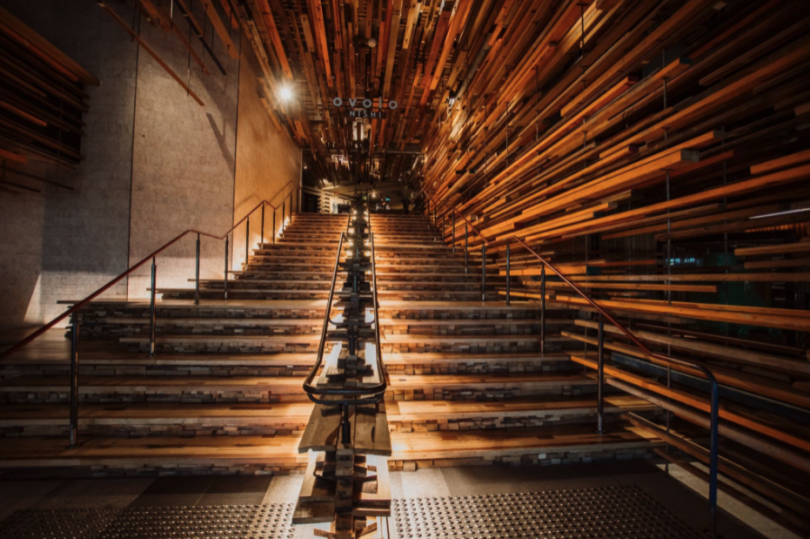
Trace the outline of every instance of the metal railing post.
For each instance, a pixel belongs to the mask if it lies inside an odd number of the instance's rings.
[[[282,204],[282,231],[284,231],[286,227],[286,199]]]
[[[272,241],[274,245],[276,242],[277,229],[276,222],[276,209],[274,206],[273,211],[273,224],[272,226],[273,228]]]
[[[261,219],[261,223],[260,244],[260,248],[263,248],[264,241],[265,225],[265,206],[266,205],[262,204]]]
[[[604,388],[603,386],[604,382],[604,321],[601,312],[599,316],[598,335],[598,357],[597,380],[597,434],[604,434],[603,424],[604,406],[603,408]]]
[[[465,222],[465,273],[468,273],[468,260],[469,256],[468,245],[468,227],[466,221]]]
[[[249,240],[250,228],[249,215],[246,221],[246,228],[245,249],[245,253],[244,270],[248,270],[247,269],[249,258]]]
[[[545,355],[545,321],[546,299],[545,301],[546,267],[544,263],[541,270],[541,318],[540,322],[541,328],[541,354]]]
[[[719,394],[717,381],[709,370],[703,370],[711,384],[711,402],[710,425],[710,467],[709,496],[711,528],[712,537],[716,537],[717,492],[718,486],[718,463],[719,441],[718,423],[719,423],[718,411],[719,407]]]
[[[79,325],[78,313],[73,315],[73,321],[71,331],[72,340],[71,345],[70,372],[70,407],[69,444],[71,448],[78,446],[78,415],[79,393],[78,351]]]
[[[225,255],[224,280],[223,284],[224,292],[224,299],[227,300],[228,294],[228,277],[229,269],[228,265],[229,251],[229,238],[226,233],[225,240]]]
[[[200,299],[200,258],[201,244],[200,235],[198,232],[196,243],[196,258],[195,281],[195,299],[194,303],[199,305]]]
[[[486,244],[483,244],[482,247],[482,301],[486,301]]]
[[[452,247],[452,252],[455,253],[456,249],[456,229],[455,225],[456,223],[455,212],[453,212],[452,227],[452,238],[453,242]]]
[[[510,304],[510,260],[511,256],[510,249],[510,244],[507,239],[506,252],[506,305],[509,306]]]
[[[155,303],[156,293],[156,258],[153,256],[151,270],[151,282],[150,305],[150,336],[149,353],[150,357],[154,357],[156,345],[155,346],[156,324],[156,307]]]

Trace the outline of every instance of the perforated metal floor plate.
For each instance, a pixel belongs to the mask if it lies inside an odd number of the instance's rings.
[[[154,507],[96,510],[19,511],[0,523],[0,536],[4,539],[170,539],[186,538],[193,539],[285,539],[294,537],[294,529],[291,525],[294,504],[263,505]]]
[[[562,539],[700,539],[701,535],[690,528],[635,486],[616,486],[600,488],[458,497],[398,499],[393,500],[390,528],[394,539],[456,539],[485,538],[490,539],[515,538]]]

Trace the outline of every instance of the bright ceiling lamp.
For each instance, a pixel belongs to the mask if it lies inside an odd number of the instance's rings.
[[[282,86],[279,91],[279,95],[282,101],[288,101],[292,98],[293,94],[291,88],[288,86]]]

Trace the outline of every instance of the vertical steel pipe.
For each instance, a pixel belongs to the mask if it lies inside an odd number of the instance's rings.
[[[264,241],[265,225],[265,206],[266,205],[262,204],[261,213],[261,223],[260,244],[260,248],[263,248]]]
[[[510,304],[510,260],[511,256],[510,249],[510,243],[507,239],[506,252],[506,305],[509,306]]]
[[[78,350],[79,328],[79,314],[74,312],[71,333],[72,340],[71,345],[70,372],[70,423],[69,427],[70,447],[76,447],[78,444],[78,417],[79,395],[79,364]]]
[[[149,353],[150,357],[154,357],[156,345],[155,346],[156,324],[156,307],[155,303],[156,293],[156,260],[153,256],[151,271],[150,306],[150,338]]]
[[[541,269],[541,293],[540,291],[541,299],[541,318],[540,322],[541,328],[541,353],[545,355],[545,316],[546,304],[545,295],[546,273],[546,267],[544,263]]]
[[[481,288],[482,294],[482,301],[486,301],[486,244],[483,244],[482,247],[482,290]]]
[[[468,243],[468,227],[466,221],[465,222],[465,237],[464,235],[465,243],[465,273],[468,273],[468,260],[469,256]]]
[[[228,280],[229,266],[228,262],[229,254],[229,237],[230,236],[226,235],[225,240],[225,254],[224,261],[225,259],[224,276],[223,288],[224,290],[224,299],[227,300],[228,296]]]
[[[194,303],[199,305],[200,299],[200,260],[201,242],[200,235],[198,232],[196,242],[196,258],[195,281],[195,299]]]
[[[598,357],[597,380],[597,433],[604,434],[603,425],[604,406],[603,408],[604,389],[603,385],[604,381],[604,322],[601,312],[599,316],[598,335]]]
[[[286,227],[286,200],[285,200],[282,205],[282,231],[284,231]]]
[[[249,215],[246,221],[246,227],[245,250],[245,256],[244,265],[243,269],[246,270],[248,265],[249,255],[249,244],[250,226]]]
[[[272,224],[273,230],[272,241],[274,245],[276,242],[277,229],[276,222],[276,209],[274,206],[273,211],[273,226]]]
[[[456,233],[455,235],[456,223],[455,212],[453,212],[452,227],[452,252],[455,253],[456,249]]]

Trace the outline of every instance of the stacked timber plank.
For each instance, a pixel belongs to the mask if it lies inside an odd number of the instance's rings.
[[[590,302],[555,274],[556,270],[612,314],[620,326],[603,319],[607,384],[666,410],[665,421],[644,413],[622,415],[636,427],[670,445],[661,455],[705,478],[709,395],[700,367],[710,368],[721,385],[721,471],[732,483],[725,486],[729,494],[802,535],[810,533],[807,516],[810,448],[809,362],[810,305],[807,292],[810,279],[810,140],[806,135],[810,97],[810,9],[806,2],[623,1],[588,2],[579,17],[565,1],[556,12],[540,14],[548,22],[539,34],[520,24],[519,11],[539,5],[529,1],[506,16],[512,36],[502,38],[516,47],[512,64],[489,52],[464,88],[464,98],[440,105],[423,142],[427,157],[418,177],[445,243],[463,249],[465,225],[481,233],[468,237],[472,256],[480,257],[483,248],[504,277],[509,249],[512,305],[543,300],[576,316],[575,326],[563,328],[560,336],[579,342],[570,359],[594,373],[597,367],[599,315]],[[639,348],[623,331],[628,328],[653,354]],[[691,364],[663,362],[661,355]]]

